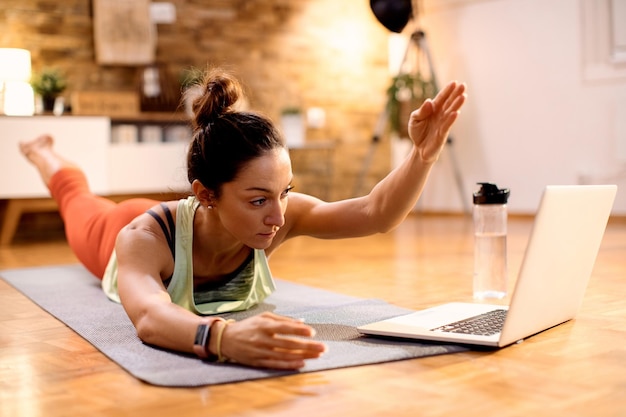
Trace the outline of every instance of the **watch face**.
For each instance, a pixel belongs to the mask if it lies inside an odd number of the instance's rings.
[[[205,344],[209,328],[206,324],[202,324],[198,326],[197,331],[195,336],[194,345],[205,346]]]

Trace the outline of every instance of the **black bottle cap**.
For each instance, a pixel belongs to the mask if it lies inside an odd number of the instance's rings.
[[[510,193],[510,189],[499,189],[496,184],[488,183],[476,183],[481,186],[480,190],[473,194],[473,200],[474,204],[506,204],[508,200]]]

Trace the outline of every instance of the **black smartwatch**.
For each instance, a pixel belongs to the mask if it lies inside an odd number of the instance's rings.
[[[215,356],[210,354],[208,347],[211,331],[211,327],[214,321],[210,321],[212,322],[199,324],[197,328],[196,333],[194,340],[193,350],[199,357],[204,359],[209,358]]]

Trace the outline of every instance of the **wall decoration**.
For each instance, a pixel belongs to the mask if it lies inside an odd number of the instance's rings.
[[[142,65],[154,63],[156,48],[156,30],[150,18],[150,0],[93,0],[95,53],[97,63],[104,65]]]

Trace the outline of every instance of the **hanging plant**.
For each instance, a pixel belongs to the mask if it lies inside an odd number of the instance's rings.
[[[411,112],[419,107],[428,98],[432,98],[436,95],[437,91],[434,80],[430,79],[425,79],[420,72],[415,74],[403,73],[392,78],[392,82],[387,91],[389,121],[391,132],[397,133],[401,137],[408,137],[408,121]]]

